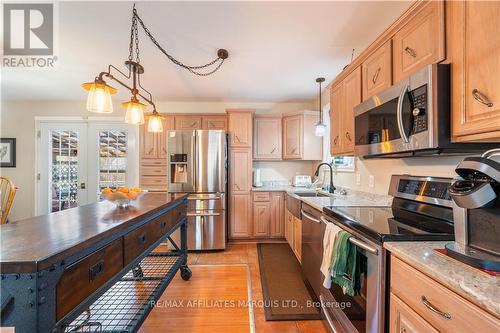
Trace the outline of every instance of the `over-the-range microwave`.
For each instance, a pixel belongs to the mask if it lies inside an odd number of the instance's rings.
[[[450,65],[446,64],[429,65],[412,75],[377,94],[354,108],[355,120],[355,152],[357,156],[372,157],[400,157],[439,154],[443,153],[464,154],[481,152],[490,148],[496,144],[474,143],[451,143],[451,132]]]

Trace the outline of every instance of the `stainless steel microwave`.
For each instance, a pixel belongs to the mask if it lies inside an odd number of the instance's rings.
[[[412,75],[377,94],[354,108],[355,120],[355,152],[357,156],[372,157],[399,157],[447,153],[464,154],[487,150],[492,145],[481,143],[451,143],[450,88],[450,65],[444,64],[429,65]]]

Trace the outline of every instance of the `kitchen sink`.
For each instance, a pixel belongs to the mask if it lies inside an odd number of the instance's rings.
[[[329,197],[329,195],[321,193],[311,192],[306,192],[300,193],[295,192],[294,194],[300,197]]]

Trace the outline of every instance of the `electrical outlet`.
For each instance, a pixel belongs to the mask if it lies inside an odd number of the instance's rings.
[[[362,174],[358,173],[356,175],[356,185],[359,186],[361,185],[361,175]]]
[[[374,181],[375,183],[374,177],[375,176],[371,175],[369,177],[369,186],[370,188],[374,188]]]

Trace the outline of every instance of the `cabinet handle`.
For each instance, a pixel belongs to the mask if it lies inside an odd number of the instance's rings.
[[[379,76],[381,69],[381,67],[378,67],[378,68],[374,75],[372,79],[372,83],[375,84]]]
[[[493,103],[482,93],[477,89],[472,90],[472,94],[475,99],[488,107],[493,107]]]
[[[293,155],[296,151],[296,148],[293,148],[291,152]]]
[[[338,134],[334,139],[333,143],[335,144],[333,145],[337,145],[337,143],[339,138]]]
[[[198,127],[197,124],[196,120],[195,122],[193,122],[190,126],[191,128]]]
[[[155,148],[151,148],[148,152],[148,155],[152,153],[154,149]]]
[[[162,151],[165,153],[167,153],[167,150],[166,149],[162,147]]]
[[[429,302],[425,296],[421,296],[421,301],[428,309],[441,316],[447,319],[451,319],[451,315],[449,313],[441,311],[434,306]]]
[[[104,259],[103,261],[102,259],[89,268],[89,277],[90,281],[93,281],[94,280],[104,272]]]
[[[411,48],[407,46],[405,49],[404,49],[406,53],[415,58],[417,57],[417,55],[416,51]]]
[[[239,142],[241,142],[241,141],[237,135],[235,135],[235,139]]]
[[[276,150],[276,148],[273,148],[270,153],[271,154],[273,154]]]
[[[234,184],[237,189],[237,190],[241,190],[241,189],[237,183]]]
[[[348,140],[352,142],[352,140],[349,132],[345,132],[347,133],[345,135]]]
[[[146,235],[147,234],[143,233],[139,235],[137,239],[139,244],[141,244],[141,245],[145,243],[146,241]]]
[[[401,327],[400,329],[400,333],[406,333],[406,328],[405,327]]]

